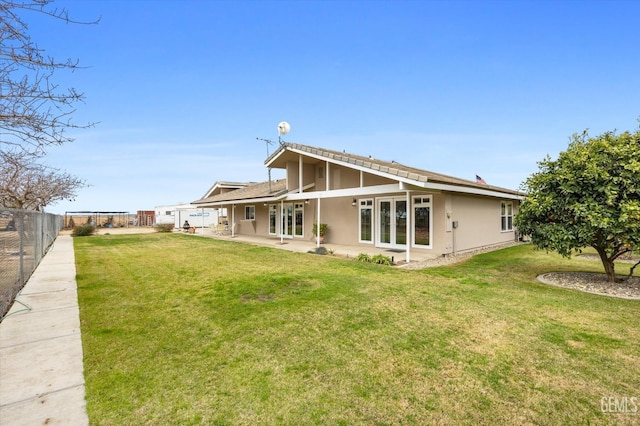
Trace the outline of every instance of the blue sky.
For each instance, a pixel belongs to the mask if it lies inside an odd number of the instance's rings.
[[[52,6],[68,9],[72,18],[89,21],[101,16],[99,25],[73,25],[26,15],[33,39],[53,57],[78,59],[87,69],[56,75],[59,83],[85,93],[86,101],[76,107],[75,123],[100,122],[93,128],[73,132],[76,142],[48,150],[47,163],[87,180],[91,186],[80,191],[76,200],[50,206],[47,210],[59,213],[74,210],[132,211],[196,200],[217,180],[262,181],[267,179],[265,143],[255,138],[277,139],[277,123],[287,120],[292,126],[288,141],[367,155],[472,180],[479,175],[490,184],[517,189],[526,177],[537,170],[537,161],[566,149],[570,135],[588,128],[593,136],[608,130],[636,130],[640,113],[640,33],[637,29],[640,1],[226,1],[57,0]]]

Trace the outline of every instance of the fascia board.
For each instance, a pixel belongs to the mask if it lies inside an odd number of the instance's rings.
[[[346,189],[323,191],[318,191],[299,193],[291,193],[287,195],[286,200],[300,200],[322,198],[329,198],[361,196],[373,195],[398,192],[400,189],[400,184],[388,184],[386,185],[381,185],[365,187],[346,188]]]
[[[198,208],[205,207],[213,207],[226,206],[232,204],[242,204],[261,203],[279,201],[285,199],[287,194],[283,194],[276,197],[266,197],[246,199],[242,199],[221,201],[209,203],[205,203],[197,205]]]
[[[425,186],[427,187],[417,186],[412,186],[401,183],[397,184],[392,184],[363,187],[359,187],[336,190],[307,192],[301,193],[291,193],[286,196],[285,200],[301,200],[319,198],[331,198],[355,196],[365,196],[392,193],[402,191],[422,191],[429,190],[439,192],[453,192],[487,196],[505,199],[522,200],[524,197],[497,191],[479,189],[463,187],[459,187],[452,185],[438,184],[432,183]]]
[[[445,184],[441,184],[429,182],[426,186],[427,189],[432,189],[450,192],[464,193],[468,194],[488,196],[493,197],[507,199],[518,200],[522,200],[526,197],[519,195],[513,194],[492,190],[477,188],[460,186]]]
[[[426,182],[416,180],[382,171],[352,163],[333,159],[323,156],[301,150],[291,147],[287,147],[286,149],[298,154],[334,164],[341,165],[352,169],[369,173],[379,176],[421,187],[423,188]],[[276,156],[266,165],[268,166],[279,156]],[[383,168],[387,166],[379,166]]]

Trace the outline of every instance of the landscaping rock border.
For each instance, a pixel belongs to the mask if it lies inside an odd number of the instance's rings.
[[[607,296],[620,298],[640,300],[640,277],[635,276],[618,283],[611,283],[607,281],[606,274],[601,273],[581,272],[552,272],[539,275],[537,279],[546,284]]]

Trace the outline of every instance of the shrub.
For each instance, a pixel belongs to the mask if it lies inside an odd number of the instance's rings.
[[[161,233],[165,233],[172,232],[174,228],[174,224],[156,224],[154,227],[155,231]]]
[[[381,254],[376,254],[371,258],[371,262],[378,264],[387,265],[392,265],[391,259],[387,256],[385,256]]]
[[[355,260],[362,262],[372,263],[372,258],[368,254],[362,253],[361,253],[357,256],[355,257]]]
[[[328,229],[328,225],[323,223],[321,223],[320,226],[320,232],[319,236],[322,237],[326,235]],[[314,236],[318,236],[318,224],[316,223],[313,224],[312,232]]]
[[[96,230],[95,226],[88,224],[84,224],[86,225],[80,225],[74,228],[72,235],[73,237],[80,236],[89,236],[94,234]]]

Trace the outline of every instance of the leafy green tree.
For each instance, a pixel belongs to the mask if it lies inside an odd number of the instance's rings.
[[[528,193],[514,221],[520,233],[531,237],[533,243],[537,248],[554,251],[566,257],[587,247],[593,247],[599,255],[610,283],[616,281],[614,260],[627,253],[640,249],[640,129],[634,133],[626,132],[618,135],[614,132],[607,132],[596,137],[590,137],[586,131],[581,134],[574,134],[566,151],[560,153],[557,160],[551,160],[549,156],[539,163],[539,171],[531,175],[523,184],[523,189]],[[630,269],[630,277],[638,263]]]

